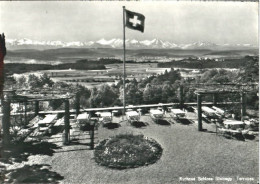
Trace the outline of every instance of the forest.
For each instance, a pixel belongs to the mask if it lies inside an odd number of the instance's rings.
[[[5,71],[6,75],[11,75],[15,73],[18,74],[34,71],[45,70],[63,70],[67,69],[86,70],[99,70],[106,69],[105,65],[109,64],[118,63],[122,63],[122,61],[114,59],[103,59],[92,61],[94,60],[88,60],[84,59],[82,60],[78,60],[74,63],[65,63],[56,65],[46,64],[35,64],[15,63],[6,63],[5,66]]]
[[[163,68],[168,67],[191,68],[197,69],[212,68],[239,68],[243,67],[246,63],[251,61],[252,60],[258,60],[258,57],[254,56],[245,56],[245,57],[233,59],[227,58],[228,59],[223,59],[219,61],[215,61],[214,59],[208,59],[210,58],[205,59],[191,58],[181,60],[162,63],[158,63],[158,67],[159,67]]]

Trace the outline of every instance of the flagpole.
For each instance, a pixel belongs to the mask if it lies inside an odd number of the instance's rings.
[[[126,106],[125,101],[125,78],[126,74],[125,67],[125,6],[123,6],[123,53],[124,51],[123,60],[123,115],[125,115],[125,104]]]

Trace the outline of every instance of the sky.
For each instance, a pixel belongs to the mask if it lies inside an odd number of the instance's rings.
[[[102,38],[106,39],[119,38],[123,38],[123,27],[122,6],[126,6],[126,9],[140,13],[145,16],[145,28],[144,33],[128,29],[126,29],[126,39],[149,40],[156,38],[180,44],[183,43],[191,43],[200,41],[216,43],[222,44],[226,43],[233,44],[243,44],[247,43],[251,44],[258,45],[258,2],[196,2],[186,1],[178,2],[162,1],[156,2],[152,1],[146,2],[126,2],[104,1],[100,2],[86,1],[78,1],[74,2],[64,1],[43,1],[31,2],[7,1],[5,2],[0,2],[0,32],[4,32],[7,39],[18,39],[25,38],[42,41],[53,40],[58,40],[66,42],[73,41],[95,41]]]

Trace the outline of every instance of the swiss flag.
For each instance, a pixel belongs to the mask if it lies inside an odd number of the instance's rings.
[[[127,10],[125,10],[126,20],[125,24],[126,26],[127,27],[131,29],[136,30],[143,32],[144,32],[144,28],[145,16],[139,13],[134,12]]]

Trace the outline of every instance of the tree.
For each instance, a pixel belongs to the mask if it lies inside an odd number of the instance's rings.
[[[93,107],[105,107],[110,106],[115,102],[118,97],[118,93],[112,88],[106,84],[103,84],[99,89],[95,88],[94,87],[91,91],[91,94],[89,100],[90,106]]]
[[[17,84],[20,89],[26,87],[28,87],[28,83],[25,81],[27,81],[24,75],[23,75],[17,78]]]
[[[240,76],[239,81],[242,82],[258,82],[259,78],[259,57],[255,57],[247,56],[245,58],[247,61],[243,68],[242,68],[240,73],[239,74]]]
[[[217,73],[218,75],[218,71],[215,69],[211,70],[209,70],[204,72],[200,78],[200,82],[202,82],[206,83],[210,81]]]
[[[61,99],[55,99],[57,100],[52,100],[49,102],[49,106],[53,109],[51,110],[56,110],[57,109],[63,104],[63,100]],[[65,108],[60,108],[63,109]]]
[[[151,101],[152,97],[152,88],[151,84],[148,83],[145,88],[143,94],[143,99],[145,103],[149,103]]]
[[[126,104],[132,104],[134,105],[141,104],[143,100],[143,96],[142,92],[138,87],[137,83],[134,81],[133,81],[127,86],[126,91]],[[121,92],[123,92],[122,90]]]
[[[91,94],[89,100],[90,107],[97,107],[97,105],[99,102],[98,103],[96,97],[98,92],[96,87],[95,87],[91,89]]]
[[[31,74],[28,76],[28,82],[29,88],[34,89],[32,88],[37,88],[42,87],[41,82],[39,78],[40,77],[35,76],[37,75]]]
[[[42,86],[47,85],[48,87],[52,87],[54,83],[46,73],[44,73],[44,74],[40,76],[40,82]]]
[[[83,107],[88,107],[89,105],[89,99],[91,95],[91,91],[87,88],[81,85],[78,85],[77,83],[76,88],[77,92],[80,98],[80,105]]]
[[[70,87],[70,85],[64,82],[55,82],[53,86],[53,88],[60,89],[65,89]]]
[[[174,96],[175,98],[175,91],[172,86],[172,84],[171,86],[169,80],[168,82],[163,84],[162,91],[162,93],[161,102],[164,103],[170,102],[170,98],[171,100]]]
[[[156,103],[160,103],[161,101],[162,88],[159,86],[155,85],[147,84],[145,89],[144,90],[143,95],[143,99],[145,103],[150,104]]]
[[[174,81],[181,80],[181,75],[179,70],[175,70],[173,69],[169,72],[169,76],[168,79],[165,80],[169,80],[172,84],[176,82]]]
[[[8,89],[13,88],[11,87],[17,86],[17,82],[15,78],[12,76],[8,76],[7,78],[6,76],[5,83],[5,88]]]

